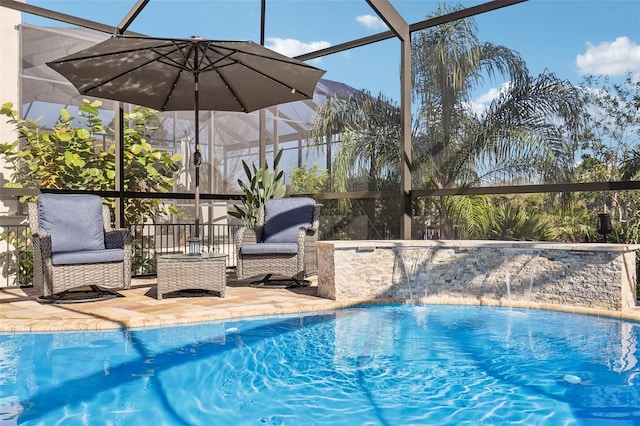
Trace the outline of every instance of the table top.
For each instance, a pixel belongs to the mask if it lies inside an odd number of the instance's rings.
[[[158,261],[190,261],[194,262],[210,260],[219,260],[226,259],[227,255],[225,254],[205,253],[201,255],[181,254],[174,254],[162,255],[158,256]]]

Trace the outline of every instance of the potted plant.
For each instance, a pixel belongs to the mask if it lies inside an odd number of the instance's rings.
[[[250,168],[243,159],[242,163],[246,178],[246,182],[238,178],[238,184],[243,192],[242,203],[242,207],[238,206],[234,206],[235,210],[228,213],[232,216],[241,219],[246,227],[255,228],[257,224],[259,212],[266,201],[273,198],[283,198],[286,192],[286,186],[284,183],[284,171],[278,171],[278,166],[284,150],[280,149],[273,162],[272,170],[266,164],[264,168],[257,168],[254,163]]]

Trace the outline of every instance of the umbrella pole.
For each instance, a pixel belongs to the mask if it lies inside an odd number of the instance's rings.
[[[200,246],[200,192],[199,187],[201,158],[199,138],[199,97],[198,66],[198,49],[196,44],[195,55],[194,87],[195,133],[195,150],[194,155],[195,177],[195,233],[194,238],[190,243],[190,254],[197,255],[201,253]]]

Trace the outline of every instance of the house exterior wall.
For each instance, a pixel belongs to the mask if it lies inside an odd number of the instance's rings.
[[[20,12],[8,8],[0,7],[0,53],[1,57],[0,62],[0,105],[9,102],[13,103],[15,110],[19,105],[20,95],[19,90],[20,66],[19,43],[19,34],[18,27],[21,21]],[[13,126],[0,117],[0,142],[6,143],[14,141],[16,137]],[[0,194],[0,215],[15,214],[17,203],[14,198],[8,197]],[[9,180],[11,171],[6,168],[4,162],[0,160],[0,188]]]

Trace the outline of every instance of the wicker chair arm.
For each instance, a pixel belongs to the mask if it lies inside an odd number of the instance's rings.
[[[236,233],[235,238],[236,242],[236,246],[240,247],[244,244],[258,243],[257,236],[257,232],[252,228],[244,227],[239,229]]]
[[[40,229],[31,229],[31,233],[32,237],[43,239],[46,238],[51,238],[50,232],[42,228],[38,228]]]
[[[318,240],[317,239],[316,229],[312,227],[300,227],[298,231],[297,243],[298,243],[299,252],[303,253],[305,249],[305,245],[307,248],[309,244],[312,241]]]
[[[39,229],[34,232],[32,230],[32,242],[33,248],[39,252],[42,259],[51,259],[52,249],[51,235],[48,230]]]
[[[109,231],[105,232],[105,248],[110,249],[115,248],[126,249],[131,250],[132,239],[130,231],[127,229],[114,229]]]
[[[235,238],[236,244],[239,246],[243,244],[248,244],[261,242],[263,233],[264,226],[258,226],[254,228],[246,227],[240,228],[236,233]]]
[[[318,230],[315,227],[311,226],[309,227],[303,227],[304,231],[305,231],[306,235],[312,235],[316,234]]]
[[[241,252],[242,246],[246,244],[258,243],[259,234],[259,230],[255,228],[243,227],[236,232],[234,237],[236,256],[238,260],[236,267],[236,272],[239,279],[244,279],[244,270]]]
[[[298,257],[300,262],[300,268],[305,269],[305,274],[310,275],[317,273],[316,246],[318,235],[317,228],[313,226],[308,227],[300,227],[298,234]]]

